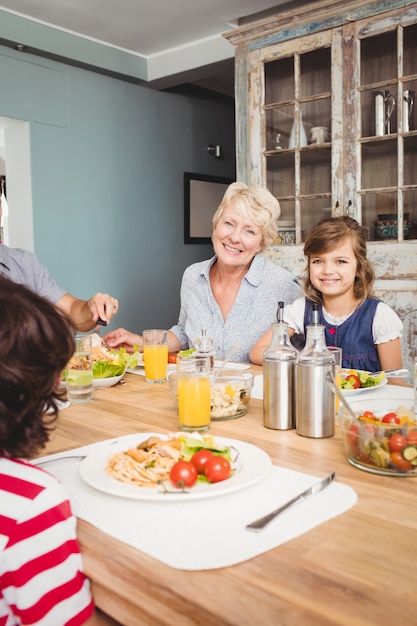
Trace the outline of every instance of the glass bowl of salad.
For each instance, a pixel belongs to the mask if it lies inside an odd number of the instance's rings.
[[[349,401],[350,405],[357,417],[354,419],[342,405],[339,409],[338,414],[347,459],[354,467],[376,474],[395,476],[417,476],[417,424],[412,401],[399,398]]]
[[[211,387],[210,398],[211,396],[211,421],[224,421],[238,418],[247,413],[252,390],[254,382],[254,376],[251,372],[235,370],[226,370],[221,373]],[[177,374],[174,373],[169,376],[169,384],[172,394],[177,402]]]

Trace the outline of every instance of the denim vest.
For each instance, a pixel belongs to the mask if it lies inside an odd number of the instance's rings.
[[[325,337],[327,346],[337,346],[342,348],[342,367],[349,369],[357,369],[369,371],[376,371],[381,369],[376,347],[373,340],[372,325],[379,299],[369,297],[357,308],[351,316],[338,326],[332,325],[325,321],[321,304],[319,308],[319,323],[325,326]],[[304,319],[304,332],[306,332],[306,326],[312,323],[312,302],[306,299]]]

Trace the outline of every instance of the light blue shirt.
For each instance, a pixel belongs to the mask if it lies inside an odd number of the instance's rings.
[[[260,255],[256,255],[242,281],[234,303],[225,321],[212,292],[209,277],[210,270],[217,257],[188,266],[183,275],[180,295],[181,307],[178,324],[169,329],[177,336],[181,343],[181,350],[194,346],[194,339],[201,335],[203,329],[214,339],[216,358],[223,359],[233,343],[239,341],[240,347],[233,360],[248,363],[250,350],[277,319],[278,301],[288,304],[301,296],[301,289],[295,277],[287,270]]]
[[[26,250],[18,248],[10,248],[4,244],[0,244],[0,273],[13,282],[24,285],[39,295],[44,297],[55,305],[66,292],[56,282],[50,275],[45,266],[40,263],[34,254]]]

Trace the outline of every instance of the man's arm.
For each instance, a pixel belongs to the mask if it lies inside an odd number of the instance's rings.
[[[57,301],[56,305],[59,310],[68,316],[75,329],[82,332],[90,330],[96,326],[98,318],[108,323],[117,313],[119,306],[118,300],[107,294],[97,293],[87,301],[78,299],[67,293]]]

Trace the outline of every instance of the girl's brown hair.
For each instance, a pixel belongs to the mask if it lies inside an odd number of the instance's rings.
[[[367,258],[366,239],[365,231],[354,218],[346,216],[324,219],[315,227],[307,238],[304,247],[304,254],[307,258],[306,274],[303,280],[304,284],[304,291],[307,298],[317,303],[322,303],[322,294],[312,284],[310,278],[310,260],[312,256],[323,254],[333,250],[346,239],[351,241],[353,251],[357,261],[357,268],[354,286],[354,296],[361,300],[373,295],[373,286],[375,275],[372,265]]]
[[[51,303],[23,286],[0,276],[0,454],[12,457],[31,457],[47,442],[58,413],[58,400],[61,396],[57,390],[59,376],[74,352],[75,345],[73,332],[69,322]]]

